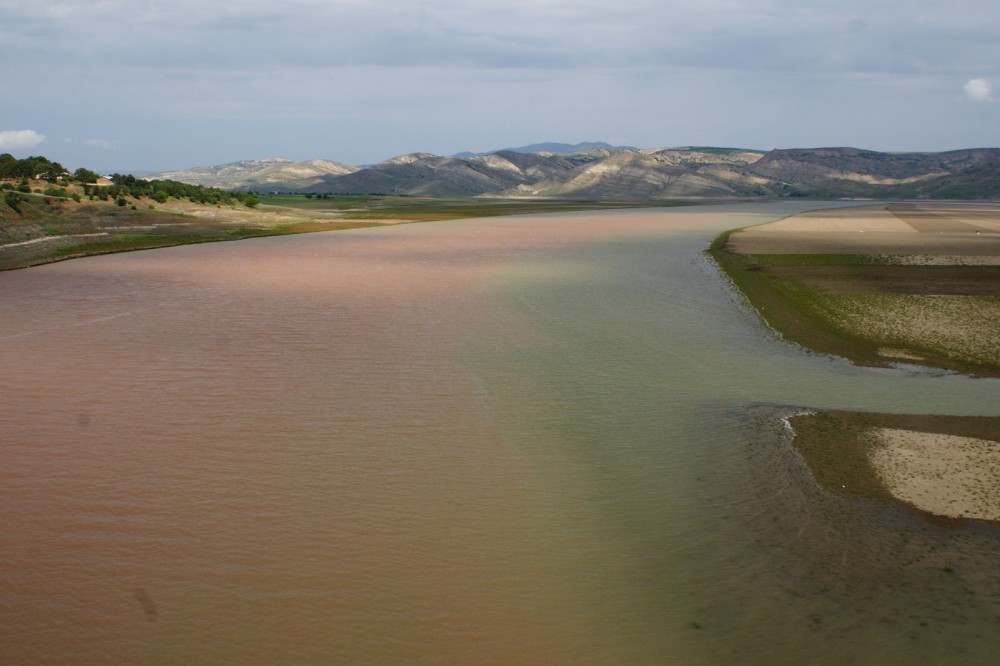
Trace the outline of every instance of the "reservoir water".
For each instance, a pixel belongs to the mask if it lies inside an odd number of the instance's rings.
[[[783,203],[482,219],[282,237],[95,257],[0,275],[0,664],[338,663],[697,664],[989,663],[1000,651],[1000,528],[984,523],[939,524],[894,505],[824,491],[791,448],[781,416],[809,408],[980,415],[1000,415],[1000,382],[897,369],[863,369],[790,346],[763,327],[700,251],[723,229],[767,222],[817,204]]]

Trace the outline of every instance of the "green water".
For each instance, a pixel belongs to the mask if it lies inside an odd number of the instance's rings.
[[[636,663],[990,663],[1000,648],[1000,529],[986,524],[938,527],[896,506],[832,495],[818,488],[789,444],[780,416],[801,408],[831,408],[889,412],[994,415],[1000,413],[1000,382],[890,369],[862,369],[788,345],[764,328],[701,252],[720,225],[697,229],[672,229],[536,252],[501,274],[509,310],[506,325],[469,342],[464,362],[479,376],[501,416],[505,438],[535,464],[550,484],[537,500],[564,514],[559,553],[584,607],[598,609],[606,632],[595,638],[594,654],[626,654]]]

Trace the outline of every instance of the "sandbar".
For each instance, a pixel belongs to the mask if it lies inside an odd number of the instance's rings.
[[[869,460],[890,493],[895,497],[929,513],[954,518],[973,518],[989,520],[1000,520],[1000,447],[1000,442],[976,438],[892,428],[878,428],[876,433],[881,445],[869,452]]]

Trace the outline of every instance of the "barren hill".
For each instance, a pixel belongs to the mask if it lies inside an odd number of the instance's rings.
[[[446,157],[425,153],[406,154],[362,169],[323,160],[295,163],[279,159],[239,162],[221,166],[160,174],[165,178],[232,189],[339,194],[395,194],[429,196],[486,196],[617,199],[624,200],[776,196],[1000,199],[1000,148],[978,148],[935,153],[888,153],[852,148],[779,149],[768,152],[735,148],[691,147],[634,150],[600,146],[569,154],[507,150],[487,154]]]
[[[322,176],[347,174],[356,171],[356,167],[338,162],[319,159],[315,159],[297,163],[283,158],[271,158],[262,160],[246,160],[215,166],[160,173],[149,177],[151,179],[168,179],[193,184],[226,189],[262,189],[278,191],[299,191],[319,182]]]

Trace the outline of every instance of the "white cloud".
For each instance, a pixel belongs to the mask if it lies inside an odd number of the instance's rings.
[[[114,144],[112,142],[102,139],[92,138],[85,141],[85,145],[99,148],[105,150],[111,150],[114,148]]]
[[[990,82],[982,78],[970,79],[965,85],[964,90],[966,95],[970,100],[977,101],[989,101],[993,99],[992,92],[992,86]]]
[[[15,151],[29,149],[34,147],[45,141],[45,136],[33,130],[26,129],[24,130],[14,130],[0,131],[0,150],[9,151]]]

